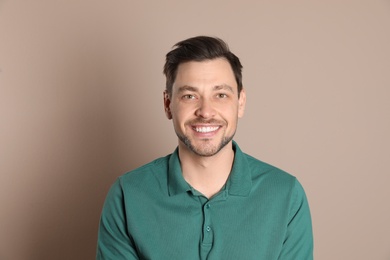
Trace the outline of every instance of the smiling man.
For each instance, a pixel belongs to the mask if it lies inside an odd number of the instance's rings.
[[[310,213],[306,197],[302,187],[295,177],[279,169],[243,153],[233,139],[237,127],[238,119],[244,115],[246,96],[242,83],[241,64],[239,60],[229,49],[225,42],[217,38],[199,36],[182,41],[176,44],[174,49],[167,54],[164,69],[166,80],[166,89],[164,93],[164,107],[167,118],[173,121],[173,126],[178,138],[178,147],[172,154],[155,160],[118,178],[108,193],[101,217],[98,242],[97,259],[212,259],[262,259],[266,260],[287,259],[307,260],[313,258],[313,243]]]

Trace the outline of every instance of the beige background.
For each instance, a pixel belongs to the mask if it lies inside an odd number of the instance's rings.
[[[106,1],[102,0],[34,1],[0,0],[0,259],[8,260],[41,259],[94,259],[99,215],[107,191],[116,177],[155,158],[171,152],[177,144],[170,122],[164,116],[162,104],[164,81],[162,70],[165,53],[179,40],[201,34],[218,36],[226,40],[244,64],[244,82],[248,96],[246,116],[241,120],[236,139],[243,150],[262,160],[275,165],[297,176],[305,187],[311,207],[315,234],[315,258],[319,260],[352,259],[390,259],[390,180],[388,163],[390,152],[390,2],[386,0],[346,1],[230,1],[226,0],[198,1]]]

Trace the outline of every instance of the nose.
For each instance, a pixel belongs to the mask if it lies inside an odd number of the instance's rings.
[[[215,115],[215,110],[211,101],[204,99],[202,99],[199,103],[199,105],[195,113],[196,116],[199,117],[207,119],[208,118],[213,118]]]

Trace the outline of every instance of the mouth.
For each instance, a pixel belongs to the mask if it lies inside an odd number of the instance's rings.
[[[219,126],[192,126],[192,128],[195,132],[200,133],[211,133],[216,131],[221,127]]]

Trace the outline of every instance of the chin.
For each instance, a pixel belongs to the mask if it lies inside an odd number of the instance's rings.
[[[201,141],[195,141],[190,139],[186,136],[182,135],[178,135],[179,140],[186,146],[186,148],[195,154],[199,156],[205,157],[209,157],[213,156],[217,154],[230,143],[234,136],[222,138],[222,140],[216,141],[214,141],[214,142],[209,139],[199,140]]]

